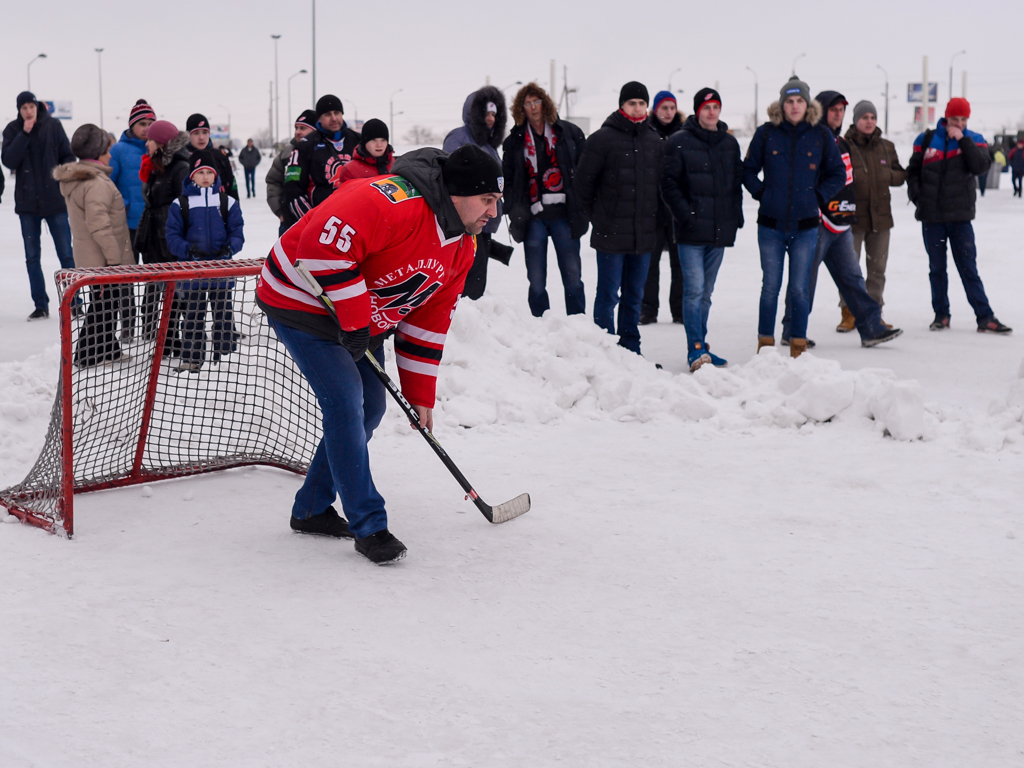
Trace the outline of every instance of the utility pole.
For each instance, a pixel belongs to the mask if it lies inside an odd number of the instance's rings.
[[[274,123],[272,135],[272,139],[275,147],[279,141],[279,91],[278,68],[278,41],[282,35],[270,35],[274,42],[275,79],[274,77],[275,95],[274,102],[275,112]]]
[[[887,71],[880,65],[876,65],[885,75],[885,105],[884,128],[884,133],[888,136],[889,128],[889,77]]]
[[[754,108],[754,118],[753,122],[754,130],[756,130],[758,123],[758,118],[759,110],[758,106],[759,86],[758,74],[750,67],[748,66],[745,68],[754,75],[755,81]]]
[[[102,62],[101,55],[104,49],[102,48],[96,48],[95,51],[98,55],[99,92],[100,122],[100,128],[102,128],[104,120],[103,117],[103,103],[102,80]]]
[[[953,55],[950,60],[949,75],[949,99],[953,99],[953,63],[956,57],[960,55],[966,54],[966,50],[961,50]]]
[[[556,63],[554,59],[550,60],[550,89],[549,94],[554,95],[557,93],[556,88]]]
[[[968,78],[967,71],[966,68],[962,73],[962,90],[961,97],[967,99],[967,82]]]
[[[312,64],[311,68],[312,92],[312,105],[315,105],[317,99],[316,82],[316,27],[315,12],[316,0],[312,0]]]
[[[929,122],[928,119],[929,93],[928,66],[928,57],[924,55],[923,60],[922,94],[921,132],[927,131]]]
[[[41,53],[34,58],[28,63],[27,68],[27,81],[28,85],[27,90],[31,91],[31,77],[30,70],[33,63],[37,60],[43,58],[47,58],[47,55],[45,53]]]
[[[274,143],[273,121],[274,95],[274,85],[273,81],[270,81],[269,86],[269,92],[270,98],[268,112],[268,120],[269,136],[272,147]]]
[[[294,120],[295,118],[292,112],[291,86],[291,82],[296,76],[307,73],[307,69],[301,69],[300,71],[289,77],[287,81],[288,93],[288,108],[287,119]]]
[[[792,76],[796,76],[795,68],[798,61],[803,58],[808,54],[804,53],[801,53],[793,60],[792,69]]]
[[[389,128],[392,136],[397,139],[398,134],[395,126],[394,119],[395,115],[393,106],[394,96],[403,91],[401,88],[392,93],[389,101],[390,107],[390,119]]]

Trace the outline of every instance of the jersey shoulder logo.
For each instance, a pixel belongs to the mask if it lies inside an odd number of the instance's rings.
[[[404,201],[421,197],[421,195],[409,181],[400,176],[391,176],[371,183],[371,185],[387,198],[391,203],[396,204]]]

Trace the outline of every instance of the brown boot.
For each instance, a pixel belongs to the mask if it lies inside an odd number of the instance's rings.
[[[853,331],[855,328],[855,318],[847,307],[841,307],[842,316],[841,321],[836,327],[836,331],[840,333],[847,333]]]
[[[757,351],[759,352],[761,348],[766,347],[771,347],[775,346],[775,341],[774,337],[770,336],[758,336],[758,342]]]
[[[807,338],[790,338],[790,350],[791,358],[798,358],[807,348]]]

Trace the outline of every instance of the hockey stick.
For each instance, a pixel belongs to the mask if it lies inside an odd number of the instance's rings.
[[[373,355],[367,352],[365,356],[377,377],[400,406],[413,425],[421,434],[480,511],[489,522],[496,524],[505,522],[526,513],[530,508],[530,495],[525,493],[497,506],[493,507],[484,502],[435,437],[421,422],[418,414]],[[311,274],[300,259],[294,262],[295,269],[307,284],[309,290],[328,311],[340,330],[344,332],[332,301],[324,292],[322,287]]]

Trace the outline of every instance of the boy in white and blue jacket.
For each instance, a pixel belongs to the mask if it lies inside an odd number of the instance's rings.
[[[166,239],[169,250],[181,261],[227,260],[241,250],[244,243],[242,214],[238,202],[224,191],[216,172],[213,150],[195,150],[190,159],[190,176],[181,196],[170,207],[166,228]],[[182,337],[182,363],[177,372],[197,373],[205,362],[207,339],[205,330],[206,308],[209,303],[212,316],[212,356],[215,363],[224,355],[235,351],[238,335],[233,326],[231,294],[234,287],[234,280],[188,280],[183,283],[184,327]]]

